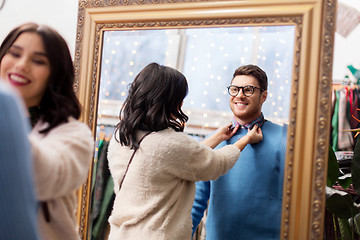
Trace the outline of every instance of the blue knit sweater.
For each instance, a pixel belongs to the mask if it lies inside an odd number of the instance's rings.
[[[243,239],[248,240],[258,239],[262,240],[279,239],[281,222],[282,198],[283,183],[287,130],[287,126],[281,126],[268,121],[262,126],[263,140],[259,143],[246,146],[241,153],[240,157],[234,167],[215,181],[197,182],[195,199],[192,211],[193,227],[193,233],[200,222],[209,199],[208,214],[206,225],[206,240],[239,240]],[[239,138],[247,133],[247,129],[240,129],[230,140],[219,143],[218,148],[236,142]]]

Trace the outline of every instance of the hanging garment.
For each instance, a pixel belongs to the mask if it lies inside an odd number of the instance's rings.
[[[113,181],[109,171],[107,155],[109,141],[112,136],[114,129],[114,125],[99,125],[98,133],[99,132],[98,138],[99,140],[98,144],[97,157],[93,167],[92,185],[91,194],[92,198],[91,221],[91,227],[90,240],[100,240],[107,239],[110,225],[109,225],[107,220],[111,213],[113,202],[115,197]]]
[[[353,76],[357,81],[356,84],[360,84],[360,70],[356,68],[352,65],[348,65],[347,67],[350,71]]]
[[[104,154],[103,151],[102,152],[105,140],[101,138],[100,137],[98,147],[97,158],[93,166],[92,187],[91,191],[92,199],[92,200],[91,221],[93,221],[97,218],[100,211],[101,200],[102,194],[102,175],[103,164],[101,155],[102,156]],[[100,171],[99,175],[98,176],[98,171]]]
[[[332,146],[334,151],[337,151],[338,149],[338,125],[339,117],[338,113],[339,109],[339,92],[337,91],[334,92],[335,96],[335,101],[334,108],[331,125],[332,125]]]
[[[359,122],[355,119],[359,119],[359,111],[356,109],[360,107],[358,106],[359,100],[359,90],[356,88],[352,89],[351,88],[352,95],[352,99],[353,101],[351,106],[351,110],[350,125],[352,129],[358,128],[359,126]]]
[[[339,121],[338,122],[338,149],[341,150],[348,150],[352,149],[353,144],[353,140],[352,133],[347,131],[342,131],[345,130],[349,130],[351,129],[348,118],[347,96],[348,90],[347,88],[344,89],[339,91],[339,98],[338,117]]]

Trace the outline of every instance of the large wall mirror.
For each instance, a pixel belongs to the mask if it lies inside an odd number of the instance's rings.
[[[224,122],[228,122],[231,117],[226,89],[229,84],[234,70],[244,64],[257,64],[267,72],[269,80],[269,96],[263,107],[265,117],[280,124],[288,124],[288,136],[285,169],[281,231],[281,239],[322,239],[325,198],[326,173],[329,129],[330,119],[331,79],[336,1],[326,0],[305,0],[299,1],[285,0],[213,1],[108,1],[80,0],[75,61],[76,75],[75,89],[83,106],[82,121],[86,122],[92,130],[95,139],[99,140],[101,134],[110,135],[117,121],[121,106],[126,97],[128,86],[140,70],[151,61],[174,67],[183,72],[189,82],[189,93],[184,102],[184,109],[190,118],[185,130],[190,135],[201,138],[211,132]],[[78,222],[82,239],[91,239],[92,226],[94,177],[97,158],[95,151],[88,179],[79,192]]]

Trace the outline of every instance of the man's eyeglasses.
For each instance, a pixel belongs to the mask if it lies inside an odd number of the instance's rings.
[[[240,87],[233,85],[227,87],[229,95],[233,96],[233,97],[237,96],[240,91],[241,88],[242,90],[244,95],[248,97],[252,96],[254,92],[255,89],[259,89],[261,93],[263,91],[265,90],[257,87],[256,87],[248,85],[246,86]]]

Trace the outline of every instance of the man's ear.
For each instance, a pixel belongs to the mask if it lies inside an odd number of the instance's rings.
[[[260,100],[262,105],[265,101],[266,101],[268,93],[266,89],[265,91],[262,92],[260,97],[261,99]]]

